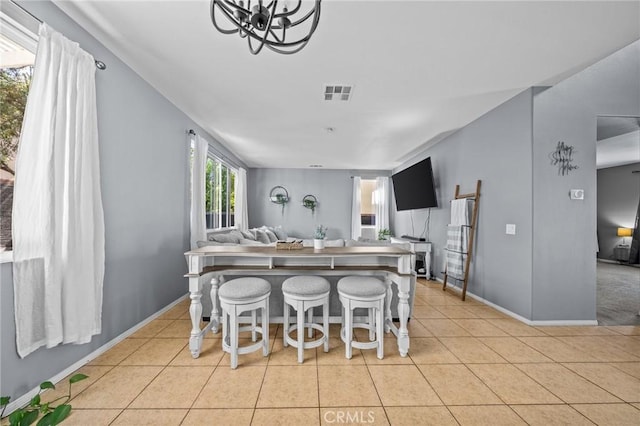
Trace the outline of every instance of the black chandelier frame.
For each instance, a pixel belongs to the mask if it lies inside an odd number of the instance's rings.
[[[316,29],[319,22],[321,7],[321,0],[314,0],[314,6],[310,11],[300,18],[292,21],[294,15],[300,11],[303,1],[297,0],[295,7],[290,10],[285,6],[281,11],[277,13],[278,0],[272,0],[268,2],[261,0],[253,1],[247,0],[246,8],[243,0],[211,0],[210,15],[213,26],[220,32],[224,34],[238,34],[243,38],[247,38],[250,52],[256,56],[265,46],[270,50],[283,54],[292,54],[300,51],[306,46]],[[288,30],[308,21],[310,22],[310,28],[307,35],[295,41],[286,41]],[[236,28],[230,29],[222,28],[218,23],[216,16],[217,10],[230,21]]]

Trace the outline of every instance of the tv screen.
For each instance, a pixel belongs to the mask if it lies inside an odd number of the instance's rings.
[[[433,177],[431,161],[429,157],[393,175],[392,178],[397,211],[437,207],[437,200]]]

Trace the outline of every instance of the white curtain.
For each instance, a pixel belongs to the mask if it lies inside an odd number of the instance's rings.
[[[191,194],[190,217],[190,240],[192,249],[197,248],[197,241],[203,241],[207,240],[206,233],[205,206],[206,176],[206,167],[208,144],[206,140],[198,135],[194,135],[191,141],[193,152],[191,171]]]
[[[375,231],[376,239],[378,236],[380,231],[384,229],[389,229],[389,177],[376,177],[376,190],[375,200],[376,202]]]
[[[248,231],[248,213],[247,190],[247,174],[245,168],[239,168],[237,174],[235,182],[235,227],[241,231]]]
[[[92,335],[101,333],[102,296],[105,258],[104,218],[101,198],[94,60],[92,56],[45,24],[41,24],[33,76],[27,102],[17,158],[13,206],[13,274],[17,351],[22,358],[43,345],[50,347],[63,343],[88,343]]]
[[[361,179],[358,175],[353,178],[353,189],[352,212],[351,239],[357,240],[361,235]]]

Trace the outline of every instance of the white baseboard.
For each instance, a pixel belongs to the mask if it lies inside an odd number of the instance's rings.
[[[185,299],[190,296],[186,294],[159,311],[150,316],[97,349],[54,376],[48,380],[56,384],[66,377],[86,364],[104,353],[137,331],[169,310]],[[39,385],[13,401],[6,407],[5,416],[7,416],[17,409],[28,404],[33,397],[40,391]]]
[[[467,291],[466,295],[491,307],[511,317],[531,326],[594,326],[598,325],[597,320],[530,320],[520,315],[508,310],[485,299],[476,295],[469,291]],[[461,293],[462,289],[455,286],[447,282],[447,288]],[[443,283],[444,282],[442,278],[436,278],[436,281]]]
[[[536,326],[597,326],[598,324],[597,320],[549,320],[543,321],[535,320],[529,322],[529,325]]]

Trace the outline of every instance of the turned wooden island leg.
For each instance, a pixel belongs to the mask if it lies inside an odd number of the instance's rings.
[[[212,309],[210,319],[213,334],[214,333],[218,333],[219,329],[220,321],[220,313],[218,305],[218,291],[219,287],[222,282],[222,277],[214,276],[211,280],[211,285],[210,296],[212,304]]]
[[[397,338],[399,351],[402,357],[406,357],[408,353],[410,343],[407,325],[408,325],[408,319],[410,312],[409,298],[410,284],[410,278],[402,278],[398,285],[398,313],[400,325]]]
[[[193,358],[198,358],[199,356],[202,344],[202,334],[200,328],[200,322],[202,314],[202,306],[201,301],[202,291],[202,287],[200,283],[200,277],[189,277],[189,287],[191,303],[189,310],[192,324],[192,328],[189,343],[189,348]]]
[[[389,278],[385,279],[385,284],[387,288],[386,290],[385,307],[385,318],[384,322],[385,328],[384,326],[385,333],[389,333],[391,330],[391,326],[393,319],[391,309],[391,304],[393,293],[392,286],[392,282]]]

